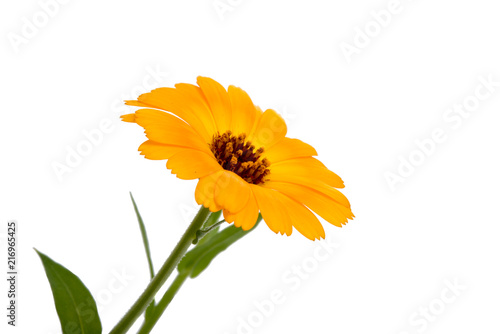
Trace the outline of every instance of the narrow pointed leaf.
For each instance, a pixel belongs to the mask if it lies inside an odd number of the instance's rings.
[[[152,261],[149,243],[145,226],[142,218],[139,212],[138,208],[131,192],[130,195],[134,208],[136,214],[140,229],[146,254],[149,267],[150,275],[151,280],[153,278],[155,274]]]
[[[153,265],[151,255],[148,238],[146,230],[145,225],[138,209],[137,205],[131,192],[130,191],[130,196],[132,201],[137,218],[139,225],[146,254],[149,268],[150,275],[150,279],[154,278],[155,274]],[[148,319],[154,311],[155,303],[154,299],[150,304],[146,310],[145,315],[146,319]]]
[[[91,294],[79,278],[70,271],[47,256],[35,249],[40,257],[52,290],[56,309],[58,314],[62,329],[63,334],[75,333],[88,334],[98,334],[102,333],[102,327],[95,301]]]

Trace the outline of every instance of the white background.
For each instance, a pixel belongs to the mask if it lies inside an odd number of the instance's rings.
[[[132,190],[147,225],[155,266],[159,268],[197,210],[193,196],[196,182],[178,180],[166,170],[164,162],[145,160],[136,150],[145,138],[140,126],[118,122],[118,115],[133,111],[119,101],[134,98],[145,89],[182,82],[194,83],[198,75],[210,76],[225,85],[234,84],[246,90],[258,106],[279,110],[288,122],[289,137],[299,138],[317,148],[320,160],[343,178],[356,218],[342,229],[324,223],[328,241],[339,245],[331,255],[316,249],[320,246],[295,232],[290,238],[273,234],[264,224],[221,256],[199,278],[187,282],[156,328],[154,333],[346,333],[499,333],[500,302],[498,186],[500,163],[498,158],[500,89],[497,85],[469,116],[460,120],[446,110],[466,100],[473,104],[475,91],[486,94],[479,77],[500,81],[499,6],[492,0],[456,1],[402,0],[386,26],[381,28],[371,13],[392,8],[389,1],[305,1],[223,0],[231,9],[219,15],[212,1],[70,1],[48,9],[53,15],[48,17],[37,0],[3,2],[0,10],[1,34],[1,188],[2,262],[6,262],[5,245],[6,222],[15,218],[19,225],[19,271],[18,328],[6,326],[6,281],[1,284],[2,333],[60,333],[60,328],[46,276],[33,246],[79,275],[97,299],[105,333],[110,330],[144,288],[149,278],[137,222],[127,193]],[[399,158],[422,157],[415,142],[429,139],[438,127],[446,138],[392,189],[386,179],[387,172],[398,173]],[[54,163],[66,164],[67,155],[87,140],[84,134],[109,121],[112,127],[81,161],[59,179],[53,169]],[[263,314],[256,305],[268,300],[275,289],[283,294],[282,302]],[[340,46],[358,45],[357,52],[346,58]],[[290,272],[294,265],[309,271],[307,278]],[[358,33],[367,27],[371,30],[368,44]],[[447,289],[447,281],[462,286],[456,294]],[[37,31],[29,33],[26,21],[38,24]],[[155,69],[163,73],[155,79],[149,75]]]

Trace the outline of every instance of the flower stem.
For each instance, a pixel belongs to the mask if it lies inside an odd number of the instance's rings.
[[[158,272],[141,295],[124,316],[110,332],[110,334],[123,334],[127,332],[138,318],[146,309],[162,286],[176,267],[179,262],[186,252],[194,239],[198,230],[202,227],[210,212],[209,209],[202,206],[190,225],[172,252]]]
[[[150,333],[153,328],[177,293],[183,284],[189,276],[188,272],[184,273],[181,273],[177,276],[156,306],[153,313],[151,315],[148,320],[144,322],[140,329],[138,330],[137,334],[146,334]]]

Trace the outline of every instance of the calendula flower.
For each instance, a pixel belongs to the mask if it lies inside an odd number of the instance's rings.
[[[293,227],[310,240],[325,238],[323,226],[312,211],[333,225],[340,227],[354,217],[350,209],[350,203],[344,195],[335,188],[344,188],[343,180],[314,157],[318,154],[313,147],[299,140],[286,137],[287,127],[282,117],[272,109],[262,110],[254,104],[246,92],[239,88],[231,85],[227,90],[217,82],[207,77],[197,77],[198,86],[184,83],[176,84],[174,88],[159,88],[142,95],[135,101],[126,101],[126,105],[143,107],[134,113],[122,116],[123,121],[136,123],[144,128],[148,140],[138,147],[142,155],[151,160],[167,160],[167,168],[180,179],[199,179],[195,193],[196,202],[215,212],[222,210],[226,221],[247,231],[253,227],[260,211],[265,222],[274,233],[290,235]]]

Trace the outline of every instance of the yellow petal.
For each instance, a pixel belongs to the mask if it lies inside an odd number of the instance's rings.
[[[138,109],[135,114],[135,119],[136,123],[143,127],[148,138],[152,140],[163,144],[187,147],[205,152],[211,154],[208,144],[187,124],[178,118],[163,111],[151,109]]]
[[[283,231],[283,221],[285,224],[286,234],[291,235],[291,225],[304,236],[311,240],[319,239],[325,237],[325,233],[321,224],[314,214],[302,204],[280,192],[273,189],[258,187],[260,186],[253,186],[252,189],[256,195],[256,198],[264,220],[273,231]]]
[[[253,192],[264,221],[273,232],[282,234],[291,235],[292,231],[292,222],[286,206],[283,200],[284,195],[274,190],[265,188],[255,185],[251,185],[252,191]]]
[[[229,171],[224,171],[218,179],[215,188],[215,201],[217,205],[231,212],[239,212],[247,203],[251,192],[249,184],[240,177],[234,173]]]
[[[126,101],[127,105],[137,106],[142,107],[155,108],[167,111],[177,116],[182,119],[187,123],[206,141],[210,140],[215,132],[214,123],[211,113],[200,89],[196,86],[185,84],[177,84],[175,88],[165,87],[156,89],[148,93],[143,94],[139,96],[138,101]]]
[[[215,187],[217,180],[224,171],[222,169],[212,174],[208,175],[204,177],[199,179],[195,192],[195,199],[198,204],[210,209],[210,211],[215,212],[219,211],[223,209],[216,204],[214,199]]]
[[[197,150],[189,149],[185,149],[175,154],[168,159],[167,166],[168,169],[172,170],[172,174],[176,174],[178,178],[186,180],[201,178],[205,176],[213,173],[221,169],[221,167],[217,162],[213,156]]]
[[[258,123],[255,128],[249,139],[255,147],[262,147],[267,150],[275,144],[282,140],[285,136],[287,132],[286,124],[282,117],[275,111],[271,109],[267,109],[262,115],[258,121]]]
[[[230,99],[232,112],[232,118],[231,129],[236,135],[244,133],[248,136],[254,125],[255,119],[257,114],[253,103],[248,94],[240,88],[231,85],[228,89],[228,94]]]
[[[304,204],[328,222],[336,226],[340,227],[354,217],[349,207],[350,207],[349,203],[339,203],[339,198],[333,198],[328,196],[324,193],[322,193],[306,186],[289,183],[268,181],[263,186],[267,188],[276,190]]]
[[[231,106],[228,94],[224,87],[214,80],[207,77],[203,77],[199,76],[197,79],[197,82],[203,93],[205,97],[212,112],[215,122],[220,133],[223,133],[230,129],[231,123]]]
[[[317,154],[316,150],[310,145],[305,143],[298,139],[293,139],[285,137],[280,141],[265,151],[265,156],[270,162],[275,163],[286,160],[305,157],[316,156]]]
[[[180,84],[176,84],[175,86],[180,95],[184,97],[184,101],[188,101],[188,103],[185,102],[183,106],[187,113],[196,115],[206,129],[209,135],[209,140],[211,140],[213,135],[217,132],[217,126],[215,122],[214,118],[207,101],[200,87],[190,84],[186,84],[182,83]],[[190,123],[187,119],[185,120]]]
[[[263,115],[263,111],[262,110],[259,106],[255,106],[255,113],[254,122],[249,133],[247,135],[248,138],[251,138],[255,132],[262,116]]]
[[[321,181],[335,188],[343,188],[344,186],[343,180],[336,174],[328,169],[318,160],[312,157],[306,157],[297,159],[285,160],[277,163],[271,162],[269,179],[276,180],[281,180],[283,181],[291,177],[302,177]]]
[[[300,185],[313,189],[328,196],[335,200],[340,204],[346,207],[350,208],[350,204],[348,200],[341,192],[329,185],[320,180],[309,177],[298,176],[289,174],[272,174],[272,171],[266,182],[283,182]]]
[[[122,121],[127,122],[135,123],[135,114],[125,114],[127,115],[122,115],[121,118]]]
[[[223,212],[224,220],[229,223],[233,223],[235,219],[236,215],[237,214],[234,214],[230,213],[227,209],[223,209]]]
[[[251,191],[249,198],[247,203],[242,210],[235,214],[230,213],[228,210],[224,210],[223,212],[225,220],[230,223],[234,222],[235,227],[240,227],[245,231],[253,228],[257,220],[259,211],[255,197]]]
[[[175,154],[183,150],[188,149],[185,147],[181,147],[177,146],[167,145],[155,142],[151,140],[148,140],[140,145],[139,150],[144,157],[151,160],[163,160],[168,159]]]
[[[148,108],[155,108],[155,106],[151,105],[141,102],[134,100],[125,100],[125,105],[141,107]]]
[[[303,205],[287,196],[284,196],[284,203],[288,210],[288,212],[291,218],[293,227],[300,233],[306,237],[311,240],[325,238],[325,232],[323,227],[317,217],[308,209]]]

